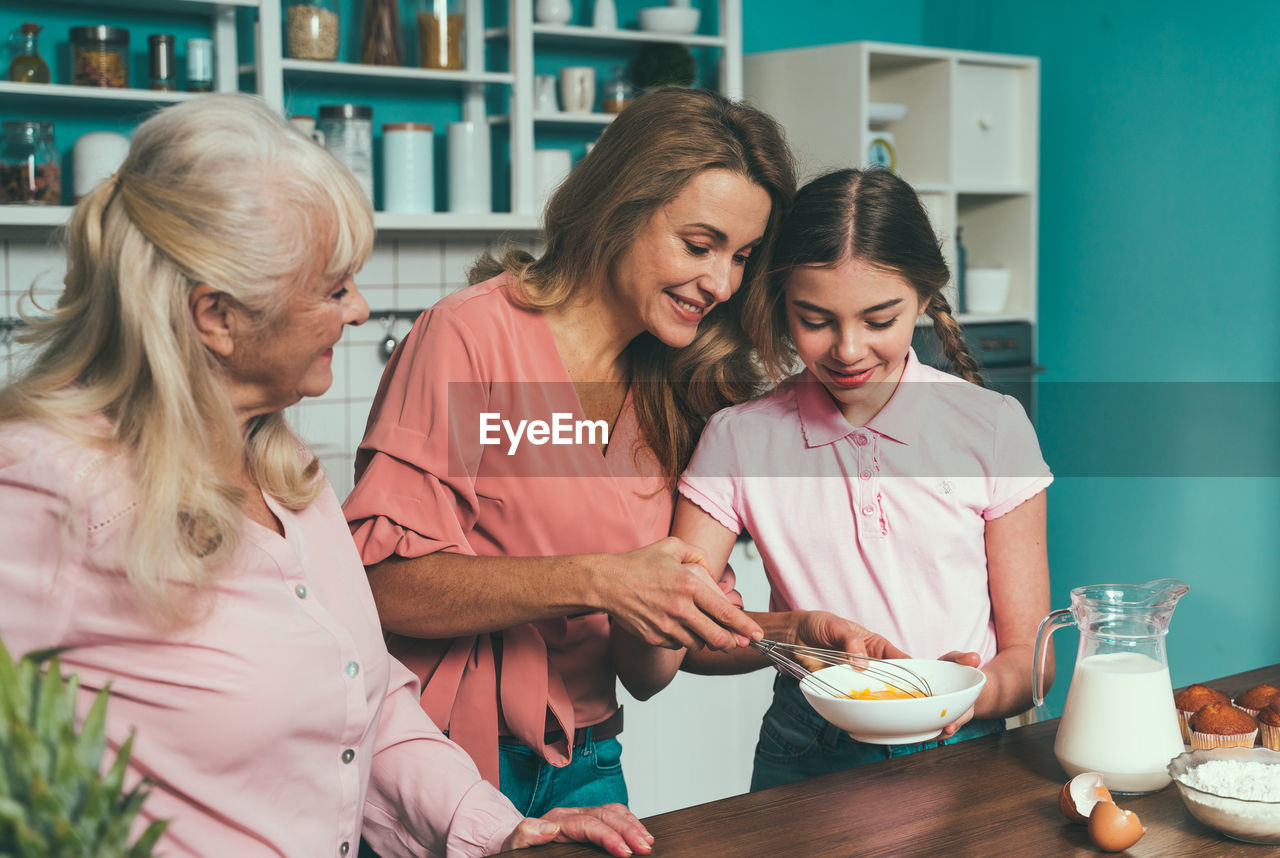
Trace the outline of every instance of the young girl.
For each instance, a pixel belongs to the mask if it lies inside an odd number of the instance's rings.
[[[721,576],[738,532],[748,531],[757,543],[771,586],[770,613],[753,615],[771,638],[882,656],[914,655],[981,666],[988,680],[973,710],[945,729],[939,739],[954,741],[1003,729],[1003,719],[1030,706],[1032,653],[1037,624],[1049,608],[1044,489],[1052,480],[1031,425],[1017,401],[985,389],[941,290],[950,277],[928,217],[911,186],[887,170],[843,170],[820,177],[801,190],[779,236],[776,271],[753,328],[760,359],[777,377],[798,358],[804,369],[761,398],[720,411],[710,420],[681,482],[673,534],[704,549],[711,575]],[[752,789],[765,788],[932,746],[883,746],[862,744],[822,719],[804,700],[794,679],[779,674],[757,747]],[[727,653],[644,650],[619,630],[613,648],[621,678],[634,695],[648,696],[667,684],[677,667],[704,673],[746,672],[768,664],[749,648]],[[945,353],[964,380],[921,364],[910,346],[915,322],[928,313]]]

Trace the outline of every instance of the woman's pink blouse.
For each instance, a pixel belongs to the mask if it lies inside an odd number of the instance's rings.
[[[157,817],[172,820],[158,849],[167,856],[354,856],[362,832],[381,855],[481,855],[494,853],[522,816],[480,776],[468,756],[441,734],[418,707],[416,679],[385,648],[371,594],[333,491],[327,487],[307,509],[292,511],[267,501],[285,528],[284,537],[245,519],[243,540],[228,567],[197,605],[197,620],[172,630],[157,627],[122,572],[121,551],[136,516],[123,461],[29,424],[11,424],[0,431],[0,635],[14,656],[45,647],[66,647],[62,669],[79,675],[82,714],[98,689],[111,685],[107,722],[108,760],[131,732],[135,734],[128,781],[147,776],[155,782],[138,827]]]
[[[356,461],[357,483],[343,507],[366,566],[393,556],[412,558],[440,551],[479,556],[538,556],[629,551],[668,535],[673,503],[655,459],[640,439],[635,414],[628,396],[605,451],[568,428],[559,435],[570,443],[520,441],[514,448],[500,421],[515,427],[522,420],[561,421],[567,428],[586,418],[544,315],[511,302],[505,275],[457,292],[422,314],[387,366]],[[423,707],[474,757],[482,773],[496,783],[498,734],[515,735],[555,765],[567,764],[572,751],[563,740],[545,744],[544,732],[555,727],[571,736],[575,727],[600,723],[616,710],[615,679],[608,654],[608,617],[594,613],[521,625],[496,634],[445,640],[390,639],[390,649],[424,680]]]

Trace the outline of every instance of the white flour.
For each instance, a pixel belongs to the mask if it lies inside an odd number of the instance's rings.
[[[1194,788],[1219,795],[1258,801],[1280,802],[1280,766],[1257,762],[1222,760],[1210,760],[1192,768],[1179,779],[1184,783]]]

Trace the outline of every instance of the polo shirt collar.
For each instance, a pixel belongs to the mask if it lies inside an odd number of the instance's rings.
[[[924,418],[923,397],[924,388],[917,385],[927,383],[926,375],[913,349],[909,350],[902,377],[892,397],[867,425],[867,429],[908,446],[915,441]],[[806,445],[811,448],[830,444],[847,436],[855,430],[841,412],[824,386],[807,369],[795,378],[797,408]]]

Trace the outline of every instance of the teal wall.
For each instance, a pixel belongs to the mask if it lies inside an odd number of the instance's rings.
[[[1044,4],[1007,0],[927,0],[889,4],[798,2],[783,16],[762,0],[744,0],[747,52],[861,39],[1031,55],[1041,57],[1040,360],[1047,367],[1039,426],[1044,455],[1060,476],[1049,491],[1049,535],[1053,607],[1066,607],[1072,586],[1178,577],[1192,586],[1176,613],[1168,643],[1174,682],[1179,685],[1280,661],[1280,626],[1273,610],[1280,601],[1280,430],[1280,336],[1280,6],[1269,0],[1242,0],[1209,10],[1202,3],[1143,0]],[[1059,713],[1079,636],[1068,630],[1057,633],[1060,677],[1049,707]],[[1150,407],[1124,408],[1125,395]]]

